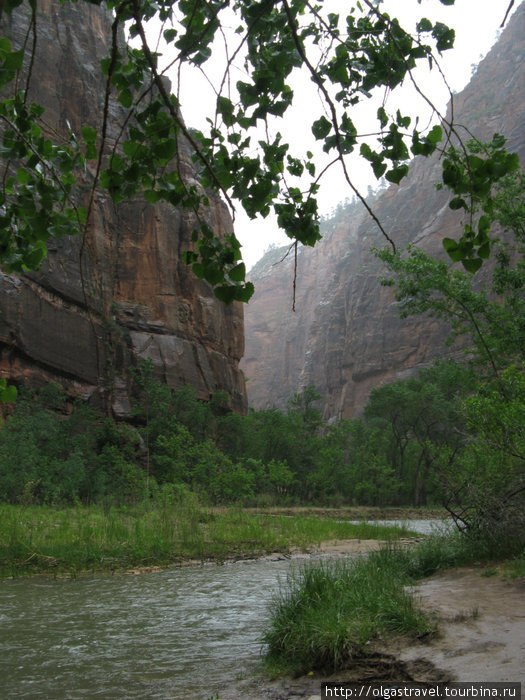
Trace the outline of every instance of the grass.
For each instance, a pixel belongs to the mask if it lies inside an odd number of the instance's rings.
[[[266,658],[267,666],[272,672],[302,674],[315,670],[331,674],[342,668],[355,658],[366,656],[370,642],[376,638],[392,635],[427,636],[435,631],[435,623],[416,606],[412,597],[405,590],[407,578],[394,549],[385,549],[363,558],[312,563],[289,576],[287,586],[273,603],[269,625],[263,637],[267,649]]]
[[[407,549],[391,545],[361,558],[323,562],[311,562],[298,571],[292,571],[286,583],[270,607],[268,624],[262,640],[266,647],[265,661],[268,670],[275,674],[290,673],[298,675],[314,671],[332,673],[344,668],[354,659],[364,657],[370,653],[376,640],[394,636],[427,637],[436,631],[436,622],[419,608],[407,589],[419,579],[450,567],[493,561],[498,558],[513,556],[514,572],[523,571],[524,555],[518,552],[524,547],[517,538],[506,544],[500,542],[496,553],[496,543],[481,538],[459,534],[427,537],[421,544]]]
[[[510,560],[507,564],[505,568],[505,574],[513,578],[525,577],[525,552],[524,552]]]
[[[295,548],[305,550],[331,539],[373,539],[392,540],[413,534],[399,528],[374,526],[366,523],[358,525],[313,517],[289,517],[247,512],[237,508],[215,513],[203,508],[191,493],[179,498],[161,496],[156,501],[131,507],[80,506],[65,508],[42,506],[16,506],[0,505],[0,577],[47,573],[75,575],[92,571],[110,571],[149,566],[166,566],[190,559],[209,560],[254,556],[276,551],[288,552]]]

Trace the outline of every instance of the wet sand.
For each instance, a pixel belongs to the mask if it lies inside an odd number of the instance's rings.
[[[235,700],[240,697],[255,700],[320,700],[320,688],[323,681],[356,681],[365,683],[375,681],[413,681],[432,683],[441,681],[522,682],[522,699],[525,699],[525,579],[509,580],[499,575],[489,576],[483,575],[488,569],[464,568],[445,572],[430,577],[412,590],[423,606],[438,616],[440,635],[426,643],[404,643],[400,641],[377,650],[370,658],[332,676],[313,675],[296,679],[284,679],[272,682],[252,679],[240,683],[219,693],[221,700]],[[351,541],[353,542],[324,544],[323,551],[339,553],[345,545],[347,551],[367,551],[377,546],[377,542]]]
[[[483,569],[466,568],[446,572],[433,576],[414,589],[414,595],[418,597],[425,608],[434,611],[439,615],[441,636],[427,646],[415,645],[404,649],[398,654],[401,660],[426,659],[453,676],[454,680],[463,681],[522,682],[522,698],[525,693],[525,579],[507,580],[498,575],[483,576]]]

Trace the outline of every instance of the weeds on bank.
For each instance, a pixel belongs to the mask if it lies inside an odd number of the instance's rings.
[[[418,636],[432,633],[435,627],[432,621],[416,607],[412,598],[404,589],[406,580],[395,550],[385,549],[360,559],[316,562],[290,574],[287,584],[273,604],[270,614],[270,622],[262,640],[267,646],[266,662],[271,669],[299,674],[314,670],[330,673],[342,668],[352,659],[366,655],[369,643],[381,636],[393,634]]]
[[[425,638],[436,631],[436,621],[417,607],[407,588],[418,580],[445,568],[484,562],[497,558],[493,543],[480,537],[458,533],[454,535],[431,536],[413,548],[400,548],[392,545],[361,558],[310,563],[298,570],[293,570],[269,608],[269,621],[262,640],[266,647],[266,665],[270,672],[303,674],[313,670],[334,672],[348,665],[353,659],[366,656],[372,650],[372,642],[394,635]],[[519,554],[520,542],[500,543],[499,557]],[[522,570],[524,559],[522,554],[514,559],[517,571]]]
[[[0,576],[21,575],[35,573],[64,573],[75,574],[92,571],[111,571],[143,566],[164,566],[188,559],[217,559],[252,556],[274,551],[288,551],[293,548],[306,549],[330,539],[393,539],[410,533],[397,528],[373,526],[369,524],[355,525],[317,518],[273,516],[246,512],[237,507],[219,514],[209,512],[192,493],[177,494],[167,489],[154,500],[134,506],[121,507],[101,506],[58,508],[43,506],[0,506]]]

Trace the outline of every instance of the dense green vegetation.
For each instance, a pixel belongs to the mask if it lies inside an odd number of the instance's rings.
[[[370,484],[377,473],[376,493],[384,489],[396,497],[419,504],[440,494],[460,528],[453,536],[428,538],[422,545],[408,549],[386,549],[359,560],[310,565],[290,580],[274,603],[265,635],[267,663],[275,669],[304,673],[311,670],[334,671],[369,653],[371,641],[395,634],[418,636],[432,633],[435,623],[416,608],[405,588],[419,578],[446,567],[507,559],[510,576],[524,575],[525,515],[525,210],[523,177],[506,179],[505,187],[494,193],[489,217],[506,231],[504,239],[493,243],[496,253],[491,272],[482,277],[467,274],[412,247],[407,254],[378,253],[392,275],[384,283],[393,285],[402,315],[429,313],[450,323],[452,339],[463,338],[464,360],[441,362],[411,378],[373,390],[362,422],[351,423],[353,432],[369,439],[362,456]]]
[[[525,477],[525,178],[521,175],[505,178],[501,186],[491,193],[490,219],[504,231],[499,240],[493,241],[494,259],[490,268],[482,275],[470,275],[415,248],[409,248],[407,255],[393,255],[388,250],[378,253],[392,274],[384,283],[393,284],[402,316],[425,313],[444,320],[451,326],[451,341],[461,339],[465,355],[460,364],[451,365],[440,378],[432,374],[440,388],[432,391],[424,418],[407,426],[404,421],[407,411],[395,420],[391,414],[389,420],[398,438],[398,450],[400,454],[414,437],[420,448],[418,470],[425,477],[433,473],[440,477],[446,504],[463,527],[483,527],[499,539],[507,529],[511,533],[523,531]],[[401,391],[400,385],[393,385],[385,391]],[[402,385],[409,392],[409,382]],[[407,427],[412,439],[408,441]]]
[[[21,390],[17,403],[11,407],[0,431],[0,501],[13,504],[134,504],[155,497],[166,484],[181,493],[191,491],[207,504],[282,505],[309,503],[328,505],[440,505],[460,488],[460,473],[468,473],[470,478],[499,480],[504,472],[510,478],[515,458],[491,444],[498,435],[484,436],[485,425],[475,418],[482,411],[485,423],[491,416],[489,408],[496,399],[492,392],[474,393],[479,379],[472,368],[453,362],[442,362],[411,379],[374,389],[363,418],[327,426],[315,404],[317,395],[311,387],[291,401],[286,412],[276,410],[254,411],[243,417],[226,411],[226,397],[217,394],[210,402],[201,402],[189,387],[174,390],[142,376],[140,394],[130,423],[118,423],[79,402],[71,403],[57,385],[50,384],[38,392]],[[521,439],[519,419],[523,410],[523,377],[511,368],[501,378],[516,396],[504,415],[495,403],[492,422],[515,421],[515,440]],[[451,483],[451,467],[458,468],[455,485]],[[497,453],[499,462],[488,460]]]
[[[131,504],[152,498],[167,484],[181,492],[192,491],[208,504],[265,505],[311,503],[334,505],[419,505],[441,502],[442,489],[433,465],[436,458],[431,446],[450,445],[459,440],[455,432],[447,435],[455,414],[455,399],[462,385],[468,382],[468,372],[450,363],[423,372],[421,377],[374,391],[364,419],[327,426],[314,404],[318,396],[311,387],[291,401],[286,412],[276,410],[254,411],[243,417],[226,411],[226,396],[216,395],[210,403],[198,400],[190,387],[173,390],[150,379],[147,366],[141,376],[139,396],[130,423],[118,423],[79,402],[71,403],[57,385],[50,384],[38,392],[23,389],[0,430],[0,501],[13,504],[85,504],[98,503]]]
[[[332,673],[347,665],[352,659],[366,656],[368,643],[380,635],[407,634],[424,636],[435,631],[435,626],[417,606],[412,597],[403,587],[411,581],[405,570],[405,559],[400,550],[385,549],[361,559],[350,559],[311,563],[288,576],[287,587],[281,590],[270,611],[270,619],[263,640],[267,647],[266,662],[274,670],[302,674],[315,670]]]
[[[462,128],[433,104],[412,72],[420,65],[438,66],[441,55],[454,47],[455,29],[424,16],[414,17],[414,33],[403,28],[402,23],[371,1],[349,3],[341,14],[297,0],[266,4],[244,0],[225,3],[165,0],[86,0],[109,9],[111,24],[97,21],[107,53],[94,61],[93,77],[103,86],[100,109],[87,112],[74,133],[66,116],[62,133],[42,105],[34,102],[43,29],[40,15],[49,12],[38,0],[4,0],[0,11],[18,23],[20,36],[26,36],[22,46],[13,45],[8,36],[0,36],[0,117],[3,124],[0,203],[2,232],[0,259],[10,272],[37,268],[46,256],[48,237],[89,233],[98,196],[110,196],[116,204],[140,194],[150,205],[162,201],[192,213],[194,248],[183,255],[197,277],[206,279],[223,302],[247,301],[254,291],[241,258],[240,243],[231,229],[221,238],[211,229],[205,214],[212,190],[220,194],[233,214],[238,203],[252,219],[274,213],[278,224],[294,244],[314,245],[320,238],[317,196],[325,173],[337,163],[350,193],[357,196],[394,250],[395,242],[371,209],[351,178],[348,156],[356,154],[369,164],[376,178],[397,184],[409,173],[409,158],[442,152],[442,183],[455,194],[451,207],[464,210],[468,220],[458,240],[444,239],[446,251],[470,270],[478,269],[490,251],[490,188],[506,174],[518,170],[518,157],[504,150],[504,139],[496,134],[489,149],[468,150],[462,142]],[[288,143],[280,128],[281,118],[292,119],[297,100],[294,77],[301,72],[310,91],[311,118],[296,143]],[[207,77],[199,86],[207,123],[202,132],[188,128],[182,111],[188,101],[185,85],[193,86],[196,69]],[[410,115],[390,102],[390,94],[411,78],[421,99],[417,115]],[[376,113],[375,127],[360,128],[355,107],[379,94],[386,94]],[[194,171],[184,173],[178,165],[182,141],[191,147]],[[55,21],[59,23],[70,17],[68,3],[61,2]],[[135,45],[124,46],[121,41],[125,29]],[[165,80],[167,73],[174,83],[172,94]],[[452,6],[456,0],[440,0],[443,5]],[[110,144],[108,133],[118,135]]]
[[[430,313],[451,324],[452,339],[461,338],[465,357],[437,363],[410,378],[373,389],[362,418],[330,424],[323,421],[315,388],[309,387],[291,399],[286,410],[250,411],[245,417],[231,413],[226,395],[216,394],[207,402],[199,400],[188,386],[174,390],[154,380],[150,364],[139,366],[134,375],[134,403],[127,421],[119,423],[68,397],[53,383],[36,392],[22,387],[16,404],[3,404],[4,420],[0,430],[0,502],[12,504],[146,504],[167,487],[180,494],[193,493],[205,504],[274,505],[314,504],[333,505],[408,505],[445,504],[463,529],[485,529],[496,538],[522,533],[525,487],[525,216],[522,177],[511,177],[491,196],[491,220],[506,231],[504,239],[492,242],[495,257],[491,267],[473,276],[413,248],[406,254],[379,253],[391,273],[385,282],[395,286],[401,314]]]
[[[288,552],[295,548],[303,550],[319,546],[321,542],[334,539],[371,539],[394,540],[403,535],[412,536],[403,528],[362,523],[356,524],[332,519],[298,515],[293,517],[259,512],[247,512],[241,509],[210,509],[202,506],[194,494],[180,492],[166,484],[152,500],[133,506],[75,506],[65,507],[0,505],[0,576],[51,573],[55,575],[75,575],[86,572],[123,570],[131,568],[174,565],[192,559],[221,561],[226,559],[251,557],[271,552]]]

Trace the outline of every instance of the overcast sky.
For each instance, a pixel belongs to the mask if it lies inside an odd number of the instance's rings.
[[[393,16],[398,17],[405,28],[412,30],[416,20],[424,16],[434,21],[438,20],[454,28],[456,32],[455,48],[441,56],[440,65],[452,90],[458,92],[469,82],[473,67],[486,54],[497,39],[499,29],[510,0],[456,0],[455,6],[445,6],[437,0],[385,0],[383,7]],[[320,103],[316,105],[311,82],[307,79],[291,83],[299,103],[294,113],[279,122],[278,129],[290,143],[297,143],[303,152],[312,146],[306,142],[311,139],[310,123],[322,114]],[[270,244],[283,245],[290,241],[280,232],[272,218],[252,222],[238,206],[235,221],[235,232],[242,244],[244,260],[249,268],[260,258]],[[214,111],[215,98],[202,77],[191,73],[170,76],[174,85],[181,79],[181,103],[183,116],[188,125],[203,129],[206,125],[204,117]],[[321,190],[318,196],[322,214],[326,214],[352,194],[335,166],[321,183]],[[444,112],[448,101],[448,92],[435,71],[420,73],[418,79],[435,104]],[[375,185],[375,180],[368,164],[357,163],[357,158],[355,163],[351,163],[352,178],[360,190],[366,194],[368,184]],[[383,98],[381,94],[366,107],[362,109],[357,120],[358,130],[370,122],[377,129],[374,115]],[[404,113],[422,116],[421,125],[429,116],[420,102],[416,104],[408,90],[401,99]],[[324,6],[329,4],[330,10],[343,13],[349,8],[348,0],[325,0]],[[206,70],[211,71],[220,64],[218,60],[211,65],[205,64]],[[396,103],[388,103],[387,111],[395,113]],[[320,153],[319,158],[327,157]]]

